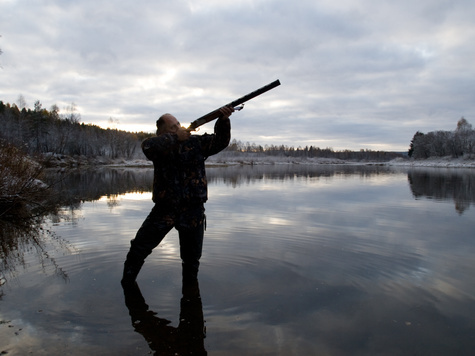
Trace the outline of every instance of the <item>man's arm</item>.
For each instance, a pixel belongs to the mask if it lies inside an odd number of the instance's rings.
[[[221,115],[215,124],[214,129],[214,135],[209,135],[203,136],[202,146],[203,152],[206,157],[216,154],[221,151],[227,147],[230,141],[231,135],[231,126],[229,117],[234,111],[234,107],[224,107],[220,109]]]
[[[145,155],[148,159],[153,160],[163,156],[167,155],[174,149],[178,148],[179,142],[180,142],[178,134],[165,133],[158,136],[149,138],[143,141],[141,146],[143,151]]]

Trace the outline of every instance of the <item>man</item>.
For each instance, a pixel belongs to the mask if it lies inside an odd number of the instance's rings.
[[[207,199],[207,182],[205,168],[205,162],[206,158],[219,152],[228,146],[230,139],[230,122],[229,117],[235,109],[231,107],[224,107],[219,110],[221,115],[216,122],[214,129],[214,134],[194,135],[180,125],[177,119],[171,114],[164,114],[157,121],[157,136],[145,140],[142,144],[142,149],[147,158],[153,161],[154,167],[153,200],[155,204],[152,210],[145,220],[132,241],[124,266],[122,285],[133,284],[145,259],[174,226],[179,232],[180,254],[182,261],[183,281],[196,281],[202,249],[205,224],[204,204]]]

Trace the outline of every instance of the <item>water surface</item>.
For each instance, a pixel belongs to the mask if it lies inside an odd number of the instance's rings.
[[[70,174],[61,184],[68,189],[62,197],[66,203],[60,214],[48,217],[31,242],[26,235],[4,261],[0,306],[0,350],[12,355],[37,354],[145,355],[165,350],[182,353],[184,340],[196,340],[189,348],[202,346],[210,355],[446,355],[450,354],[469,355],[475,346],[475,263],[474,227],[475,175],[471,169],[416,169],[356,166],[249,166],[243,167],[208,168],[210,200],[206,205],[208,219],[198,289],[183,296],[177,234],[173,230],[147,260],[138,278],[140,293],[129,296],[127,305],[119,282],[129,242],[152,207],[150,188],[154,173],[149,169],[108,169]]]

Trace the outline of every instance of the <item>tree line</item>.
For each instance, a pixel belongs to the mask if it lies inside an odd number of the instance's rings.
[[[425,159],[431,157],[443,157],[450,156],[455,158],[464,157],[472,158],[475,153],[475,130],[472,129],[472,125],[463,117],[457,122],[456,130],[452,131],[433,131],[425,134],[419,131],[416,132],[411,141],[408,153],[409,156],[415,159]]]
[[[33,155],[51,153],[70,156],[103,157],[112,159],[121,158],[130,159],[137,152],[141,141],[152,134],[140,132],[134,133],[109,128],[105,129],[95,125],[80,123],[81,118],[74,104],[67,107],[61,115],[57,106],[53,105],[50,110],[45,109],[39,101],[35,101],[33,109],[27,108],[22,97],[20,96],[19,105],[0,102],[0,122],[2,129],[0,133],[1,139],[22,149],[26,154]]]
[[[0,122],[2,129],[0,133],[0,139],[16,146],[29,155],[53,154],[69,156],[80,156],[92,158],[117,159],[124,159],[143,158],[140,145],[143,140],[154,135],[153,133],[137,132],[130,132],[109,128],[105,129],[95,125],[81,123],[81,117],[74,104],[68,105],[61,114],[58,107],[54,104],[49,110],[45,109],[39,101],[35,101],[33,109],[28,108],[23,97],[19,95],[18,104],[11,104],[0,101]],[[411,140],[408,152],[409,157],[417,159],[448,156],[457,157],[470,156],[475,154],[475,131],[463,116],[458,122],[455,131],[435,131],[425,134],[418,131]],[[279,156],[301,158],[328,158],[359,161],[387,161],[403,155],[400,153],[362,149],[358,151],[346,150],[335,151],[331,148],[322,148],[313,146],[295,147],[284,145],[259,145],[254,143],[238,141],[234,138],[226,150],[228,154],[234,152],[241,154],[250,153],[271,156]]]
[[[96,125],[80,123],[81,117],[73,103],[65,109],[61,114],[59,108],[54,104],[50,110],[45,109],[39,101],[35,101],[33,109],[27,108],[24,98],[20,95],[18,105],[0,102],[0,123],[2,127],[0,138],[24,150],[27,154],[32,155],[50,153],[69,156],[81,156],[99,158],[115,159],[120,158],[127,159],[143,157],[140,147],[141,142],[146,138],[153,136],[153,133],[137,132],[133,133],[110,128],[104,129]],[[345,160],[365,160],[386,161],[401,155],[393,152],[365,150],[355,151],[348,150],[335,151],[331,148],[321,148],[313,146],[299,147],[295,148],[284,145],[259,145],[252,143],[239,141],[234,139],[225,151],[229,152],[246,153],[259,153],[264,155],[309,158],[333,158]]]
[[[380,161],[387,161],[403,155],[396,152],[377,151],[366,149],[362,149],[358,151],[346,150],[336,151],[331,148],[321,148],[310,145],[312,146],[299,147],[295,148],[291,146],[283,145],[267,145],[263,146],[248,142],[244,143],[240,141],[233,139],[230,144],[225,150],[228,152],[251,153],[272,156],[278,156],[298,158],[330,158],[344,160],[365,161],[363,160]]]

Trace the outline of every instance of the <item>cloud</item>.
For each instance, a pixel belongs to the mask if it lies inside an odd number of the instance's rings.
[[[472,2],[429,1],[392,3],[373,1],[314,2],[304,0],[290,3],[282,0],[242,1],[227,3],[212,1],[138,1],[120,5],[88,1],[11,1],[3,4],[0,19],[3,26],[0,47],[4,53],[0,56],[1,72],[0,100],[14,103],[22,93],[30,104],[39,99],[45,108],[57,103],[60,108],[76,102],[84,122],[106,126],[111,117],[119,121],[119,129],[154,131],[155,119],[163,112],[173,112],[183,124],[278,78],[283,85],[250,102],[244,111],[235,114],[233,122],[234,138],[261,144],[316,145],[324,144],[335,149],[356,149],[363,148],[405,150],[415,131],[452,130],[462,115],[472,122],[475,115],[473,95],[475,50],[471,44],[475,31],[472,22],[475,6]]]

